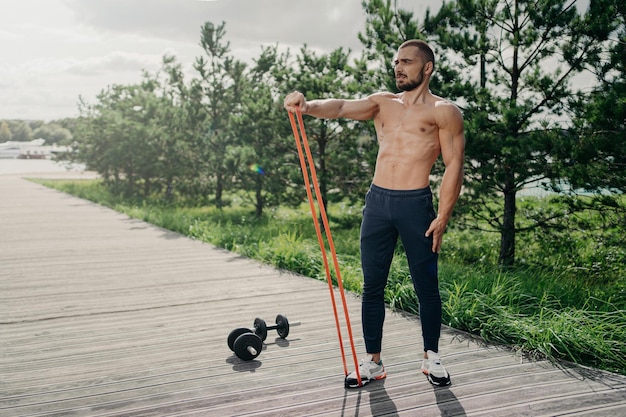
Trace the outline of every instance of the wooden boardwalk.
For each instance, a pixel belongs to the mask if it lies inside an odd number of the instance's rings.
[[[353,391],[343,388],[343,367],[326,283],[279,271],[259,263],[30,182],[15,175],[0,175],[0,416],[500,416],[626,416],[626,377],[571,365],[555,366],[546,362],[527,362],[507,349],[487,345],[451,329],[444,329],[440,346],[443,359],[452,376],[453,386],[434,389],[419,372],[421,351],[419,320],[412,315],[387,312],[383,356],[389,377]],[[284,341],[271,331],[260,357],[246,363],[234,356],[225,343],[228,333],[236,327],[251,327],[255,316],[271,322],[279,312],[293,321],[302,321]],[[360,328],[359,299],[347,296],[358,355],[364,354]]]

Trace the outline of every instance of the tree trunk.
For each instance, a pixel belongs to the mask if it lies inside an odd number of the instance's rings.
[[[262,181],[259,179],[257,179],[256,184],[256,188],[255,192],[256,200],[255,209],[256,207],[255,214],[258,219],[259,218],[263,215],[263,207],[264,205],[262,193],[263,185]]]
[[[172,176],[168,176],[166,183],[166,200],[169,201],[173,200],[173,178]]]
[[[503,220],[501,232],[501,241],[499,257],[499,264],[503,266],[513,266],[515,259],[515,226],[516,204],[516,191],[511,181],[507,181],[504,191],[504,207]]]
[[[222,209],[223,183],[223,178],[221,174],[218,174],[216,178],[216,185],[215,200],[215,204],[218,209]]]
[[[151,191],[151,182],[150,178],[146,178],[144,182],[144,196],[147,197],[150,195]]]
[[[480,87],[482,88],[486,88],[487,79],[486,62],[486,57],[484,53],[481,53],[480,58]]]

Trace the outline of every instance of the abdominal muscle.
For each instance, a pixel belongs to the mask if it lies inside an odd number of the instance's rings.
[[[439,139],[439,129],[435,116],[436,100],[430,100],[426,103],[407,105],[402,102],[402,95],[383,95],[374,97],[379,107],[379,111],[374,120],[379,147],[373,183],[379,187],[395,190],[411,190],[424,188],[429,186],[430,172],[441,151]]]
[[[399,135],[395,137],[386,137],[379,141],[379,149],[373,183],[380,187],[395,190],[411,190],[429,187],[429,178],[432,167],[439,154],[438,140],[434,137],[410,135]]]

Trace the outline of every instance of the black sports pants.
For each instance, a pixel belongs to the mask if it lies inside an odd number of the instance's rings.
[[[363,332],[367,353],[381,353],[383,326],[385,315],[384,293],[398,236],[401,238],[407,257],[414,288],[418,298],[424,349],[437,352],[441,326],[441,300],[438,285],[437,254],[432,252],[432,235],[425,238],[425,233],[435,217],[430,187],[414,190],[391,190],[372,185],[366,196],[360,235],[361,257],[364,279],[362,302],[362,320]]]

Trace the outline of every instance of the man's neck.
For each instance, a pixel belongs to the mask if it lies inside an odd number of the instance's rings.
[[[425,104],[432,95],[430,91],[428,83],[423,83],[414,89],[409,91],[405,91],[401,93],[401,98],[402,102],[406,105],[419,104]]]

